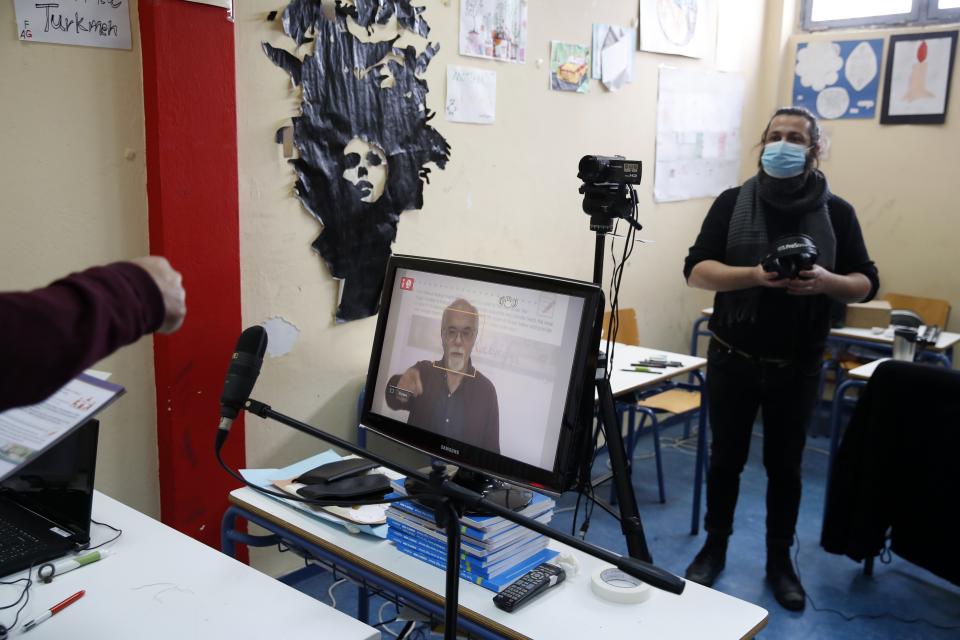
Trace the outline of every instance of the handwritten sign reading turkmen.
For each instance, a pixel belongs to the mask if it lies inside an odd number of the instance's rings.
[[[131,33],[128,0],[14,0],[19,39],[25,41],[126,49],[131,49]]]

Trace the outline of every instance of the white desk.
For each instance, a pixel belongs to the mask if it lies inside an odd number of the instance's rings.
[[[848,327],[830,328],[829,337],[838,340],[849,340],[867,342],[888,346],[893,346],[893,336],[887,331],[880,333],[876,333],[871,329]],[[924,348],[937,352],[944,352],[949,350],[960,341],[960,334],[945,331],[941,331],[936,344]],[[709,307],[701,310],[702,316],[712,316],[713,308]]]
[[[551,540],[551,547],[575,555],[581,571],[517,612],[505,613],[492,604],[493,592],[463,580],[459,584],[460,615],[503,637],[557,640],[571,638],[683,638],[750,638],[766,625],[767,611],[759,607],[689,581],[681,597],[657,590],[645,603],[630,605],[610,603],[595,596],[590,587],[590,576],[601,561]],[[308,542],[335,554],[345,562],[382,577],[402,591],[408,591],[442,605],[446,578],[443,571],[398,551],[390,542],[365,535],[351,535],[342,528],[327,524],[247,488],[241,488],[230,493],[230,502],[241,510],[256,515],[286,532],[290,537]]]
[[[615,345],[610,378],[611,391],[614,398],[633,392],[641,391],[655,387],[681,375],[695,375],[703,387],[704,380],[701,371],[707,364],[707,358],[618,343]],[[695,464],[693,505],[691,516],[691,534],[696,535],[699,530],[702,483],[707,464],[707,397],[701,388],[701,405],[698,418],[697,453]],[[622,371],[633,363],[651,359],[655,356],[666,356],[668,361],[681,363],[679,367],[665,367],[654,372]],[[662,479],[658,479],[662,501],[663,495]],[[601,341],[601,347],[605,349],[606,343]]]
[[[850,378],[860,380],[867,380],[871,377],[878,365],[891,359],[889,358],[881,358],[855,368],[847,372],[847,376]]]
[[[12,636],[20,637],[23,623],[83,588],[86,596],[22,636],[30,640],[96,639],[167,640],[174,638],[235,639],[248,638],[278,638],[283,640],[324,638],[374,640],[381,636],[378,631],[296,590],[97,492],[94,499],[93,518],[122,529],[124,534],[108,547],[113,554],[100,561],[62,575],[48,585],[35,581],[30,590],[30,599]],[[16,599],[23,585],[0,587],[0,602],[6,604]],[[93,524],[93,545],[110,538],[115,532]],[[14,618],[14,608],[0,613],[0,621],[8,625]]]
[[[700,357],[637,346],[627,345],[617,343],[614,350],[614,357],[610,379],[611,389],[614,397],[631,392],[645,389],[656,386],[672,378],[699,370],[706,366],[707,360]],[[669,361],[680,362],[681,367],[666,367],[655,373],[626,371],[620,369],[629,368],[632,363],[649,359],[657,355],[666,356]],[[606,344],[601,342],[602,348]]]
[[[892,346],[893,338],[888,331],[881,333],[874,333],[872,329],[850,327],[831,328],[830,337],[838,339],[856,340]],[[960,334],[945,331],[941,331],[935,345],[923,347],[936,352],[943,352],[952,348],[960,339]]]

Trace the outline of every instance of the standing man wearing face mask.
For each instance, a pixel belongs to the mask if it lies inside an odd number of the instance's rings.
[[[409,411],[408,424],[440,434],[492,452],[499,452],[499,411],[496,390],[492,382],[473,366],[471,355],[479,334],[480,317],[476,308],[464,299],[457,299],[444,310],[441,321],[442,359],[435,361],[420,361],[405,371],[390,378],[385,391],[387,404],[391,409]]]
[[[824,174],[818,170],[820,131],[815,117],[803,108],[781,108],[774,114],[763,133],[759,172],[740,187],[725,191],[715,200],[687,257],[684,270],[687,285],[716,292],[710,327],[713,334],[709,347],[707,377],[712,444],[707,482],[706,543],[686,571],[686,578],[710,587],[724,568],[728,539],[732,532],[740,475],[747,460],[754,421],[759,409],[763,424],[763,461],[767,473],[766,576],[779,603],[789,610],[803,610],[806,595],[790,561],[789,549],[794,539],[801,494],[801,461],[808,423],[815,405],[822,356],[829,330],[830,301],[855,302],[871,300],[879,287],[878,271],[869,257],[853,207],[830,191]],[[819,250],[817,263],[791,280],[764,270],[760,263],[772,239],[800,233],[810,236]]]

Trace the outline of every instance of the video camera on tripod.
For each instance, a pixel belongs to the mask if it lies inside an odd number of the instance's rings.
[[[621,156],[612,157],[592,155],[587,155],[580,160],[578,174],[583,183],[578,192],[584,195],[583,204],[583,211],[591,216],[591,230],[609,234],[613,229],[613,219],[622,218],[638,230],[642,227],[635,219],[636,193],[632,185],[641,183],[642,162],[627,160]]]

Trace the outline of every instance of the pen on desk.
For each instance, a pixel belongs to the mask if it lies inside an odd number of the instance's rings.
[[[78,600],[85,594],[85,590],[81,590],[55,605],[36,618],[25,623],[24,627],[24,631],[29,631]]]
[[[657,374],[662,373],[662,371],[645,367],[635,366],[636,367],[621,369],[621,371],[629,372],[633,372],[650,373]]]
[[[650,360],[648,361],[642,361],[635,363],[630,363],[633,365],[645,366],[658,367],[681,367],[683,363],[674,361],[666,361]]]

